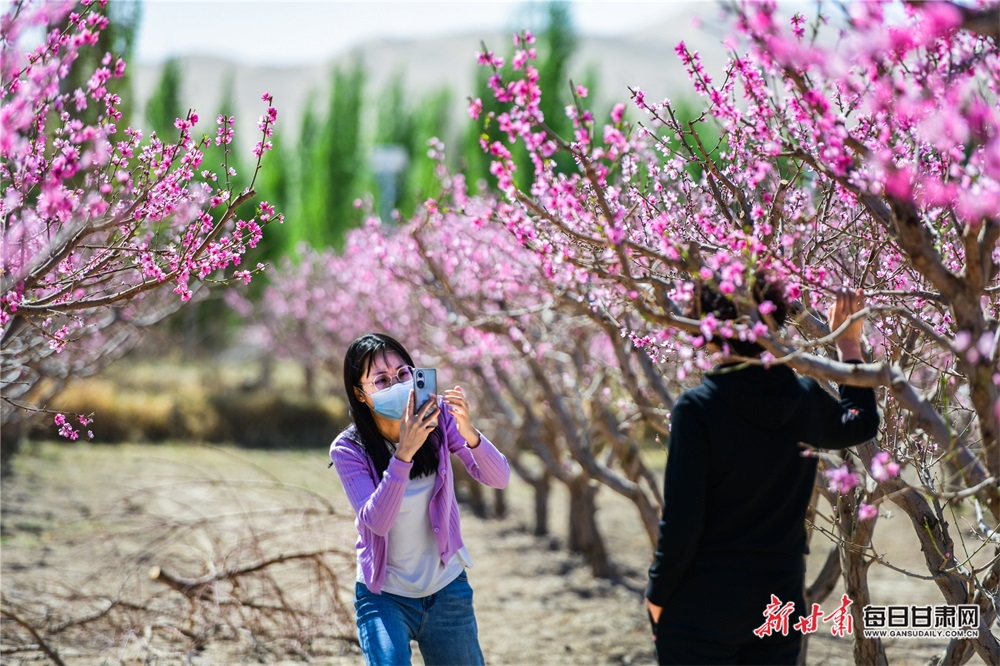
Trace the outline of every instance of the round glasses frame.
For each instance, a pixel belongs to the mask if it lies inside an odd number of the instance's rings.
[[[387,389],[396,384],[407,382],[412,380],[413,376],[413,366],[404,365],[397,370],[395,376],[387,374],[379,375],[373,380],[363,382],[359,382],[359,387],[369,383],[374,386],[377,392]]]

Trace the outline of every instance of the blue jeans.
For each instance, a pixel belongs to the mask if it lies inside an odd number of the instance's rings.
[[[478,639],[478,631],[473,609],[473,591],[464,572],[437,593],[421,598],[409,598],[388,593],[374,594],[362,583],[356,583],[355,606],[360,644],[368,666],[397,666],[411,663],[410,640],[416,640],[426,665],[459,666],[472,665],[481,666],[485,663]]]

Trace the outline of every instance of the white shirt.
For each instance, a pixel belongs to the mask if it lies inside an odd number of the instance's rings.
[[[432,474],[420,478],[408,480],[403,500],[397,517],[387,536],[387,556],[386,575],[382,591],[411,598],[421,598],[438,592],[455,579],[471,562],[467,549],[463,547],[446,563],[442,563],[439,555],[437,542],[430,522],[429,507],[436,476]],[[358,580],[363,582],[359,566]]]

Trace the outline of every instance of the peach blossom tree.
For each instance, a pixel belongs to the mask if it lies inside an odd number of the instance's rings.
[[[844,16],[781,14],[774,3],[734,4],[730,62],[722,73],[709,72],[683,43],[676,46],[703,109],[692,117],[669,100],[650,100],[640,88],[603,118],[588,108],[588,91],[580,86],[566,111],[573,133],[559,136],[543,114],[531,34],[519,34],[509,59],[484,50],[478,61],[489,70],[495,104],[473,99],[469,112],[503,138],[483,138],[496,193],[468,194],[460,176],[439,172],[444,191],[398,230],[375,222],[351,235],[344,254],[318,253],[286,266],[269,302],[275,339],[307,362],[333,365],[351,337],[372,327],[397,334],[423,360],[475,376],[476,402],[496,417],[495,432],[513,434],[507,449],[516,468],[542,496],[548,479],[612,488],[635,501],[645,525],[658,502],[636,448],[641,441],[668,432],[671,398],[715,362],[703,342],[713,336],[757,340],[767,351],[759,363],[784,364],[819,380],[872,386],[879,395],[884,423],[877,439],[837,456],[822,455],[817,489],[831,509],[816,505],[809,522],[833,543],[827,563],[809,588],[807,601],[820,602],[842,577],[856,627],[871,600],[867,575],[874,565],[901,569],[872,546],[872,535],[894,505],[912,524],[927,570],[902,572],[934,581],[946,604],[979,606],[978,639],[953,639],[941,659],[962,663],[976,653],[989,664],[1000,660],[996,634],[1000,507],[1000,374],[997,369],[1000,307],[1000,132],[997,4],[984,2],[969,7],[942,3],[858,3]],[[865,290],[868,363],[838,363],[824,313],[834,291],[843,286]],[[793,316],[785,331],[770,326],[768,302],[758,307],[749,294],[756,269],[767,268],[783,279]],[[741,317],[731,322],[686,317],[695,283],[708,280],[735,300]],[[886,663],[882,640],[853,634],[856,661]],[[517,446],[528,447],[542,466],[521,465]]]
[[[127,63],[108,52],[93,71],[73,80],[85,80],[87,86],[68,90],[64,83],[86,49],[94,48],[108,19],[89,1],[10,2],[0,22],[0,120],[0,216],[3,220],[0,256],[0,338],[2,342],[2,412],[5,451],[16,441],[17,429],[27,415],[46,410],[46,403],[70,377],[90,374],[134,346],[142,330],[179,308],[210,283],[248,282],[261,267],[241,266],[243,255],[258,244],[268,221],[281,218],[267,202],[261,202],[254,217],[239,220],[236,208],[255,197],[254,183],[263,153],[269,149],[277,114],[269,94],[264,94],[255,172],[240,180],[226,164],[233,138],[232,118],[219,117],[215,136],[196,136],[197,113],[178,118],[171,136],[144,135],[139,129],[120,126],[122,99],[109,88],[109,82],[123,75]],[[85,431],[91,415],[54,415],[60,434],[73,440]],[[222,164],[209,162],[209,148],[223,155]]]
[[[542,113],[531,34],[518,35],[511,61],[486,50],[480,56],[501,109],[482,115],[481,121],[504,130],[507,140],[482,141],[504,200],[488,215],[537,255],[555,290],[575,282],[594,310],[631,313],[643,326],[621,329],[682,381],[713,363],[703,341],[713,336],[757,340],[767,351],[761,362],[787,364],[807,376],[877,388],[884,414],[880,437],[840,458],[825,458],[819,488],[834,506],[830,517],[813,516],[813,525],[840,544],[827,572],[842,573],[858,628],[863,607],[870,602],[866,573],[873,563],[893,567],[871,544],[871,534],[891,502],[910,519],[924,556],[926,572],[949,604],[979,605],[978,639],[954,639],[943,658],[961,663],[976,653],[989,664],[1000,659],[995,626],[1000,575],[1000,373],[997,366],[1000,337],[1000,135],[997,3],[856,3],[844,17],[798,11],[783,16],[775,3],[735,3],[730,61],[723,72],[709,72],[683,43],[676,46],[703,110],[690,119],[670,100],[652,100],[639,88],[632,89],[632,105],[639,121],[627,121],[624,103],[601,119],[587,107],[587,91],[581,87],[566,113],[575,125],[571,136],[557,136]],[[869,362],[857,367],[838,362],[830,349],[839,332],[827,330],[824,313],[832,291],[842,286],[863,289],[868,299]],[[795,316],[785,332],[768,327],[769,304],[757,308],[749,294],[756,268],[767,268],[784,279]],[[736,301],[741,317],[734,322],[685,317],[695,280],[708,280]],[[864,663],[885,663],[882,641],[855,634],[855,658]],[[518,173],[512,145],[527,149],[533,173]],[[555,156],[569,154],[575,167],[564,171]],[[831,585],[818,579],[810,594],[819,595]],[[469,110],[479,116],[484,103],[474,99]]]
[[[662,374],[645,354],[635,354],[633,341],[622,336],[609,314],[592,311],[574,290],[552,290],[536,256],[524,248],[505,230],[486,222],[497,202],[467,194],[463,177],[449,175],[441,169],[442,193],[424,204],[412,220],[399,227],[387,226],[375,219],[348,234],[343,252],[302,250],[297,260],[284,262],[273,275],[260,314],[273,349],[317,369],[339,374],[341,356],[353,337],[372,330],[389,332],[408,346],[420,364],[439,366],[439,387],[460,384],[474,396],[477,425],[505,450],[516,473],[535,490],[535,533],[549,532],[549,500],[553,483],[564,485],[569,495],[570,549],[583,554],[596,576],[614,576],[613,558],[595,521],[597,492],[604,487],[634,502],[641,522],[653,543],[659,512],[658,474],[651,473],[639,454],[640,443],[664,429],[670,391]],[[334,381],[331,390],[338,394],[343,388]]]

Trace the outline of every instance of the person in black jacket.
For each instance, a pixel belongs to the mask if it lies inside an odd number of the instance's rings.
[[[793,630],[758,637],[753,631],[766,622],[765,611],[775,595],[782,603],[795,602],[788,626],[807,614],[804,601],[805,557],[807,550],[805,518],[816,476],[817,459],[806,455],[803,445],[840,450],[874,438],[880,421],[873,389],[841,385],[839,402],[813,379],[798,376],[789,368],[725,358],[697,387],[682,394],[672,411],[662,518],[646,596],[659,664],[796,664],[802,635]],[[698,318],[711,312],[717,320],[734,319],[738,314],[732,302],[709,285],[700,285],[695,300]],[[787,316],[782,285],[759,275],[753,290],[757,304],[770,301],[775,308],[769,315],[779,327]],[[828,314],[832,331],[865,306],[861,292],[841,291]],[[853,322],[837,339],[840,359],[849,362],[861,362],[862,321]],[[756,357],[764,350],[753,342],[715,339],[712,344],[741,357]]]

